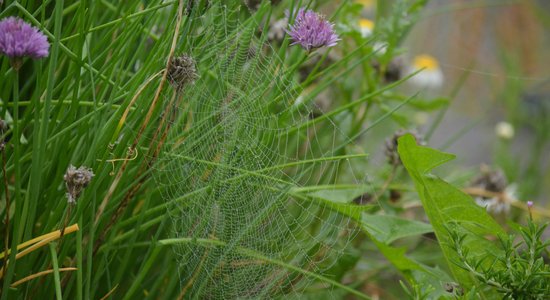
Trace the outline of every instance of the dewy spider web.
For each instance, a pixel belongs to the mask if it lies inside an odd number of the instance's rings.
[[[264,20],[244,19],[240,4],[231,7],[211,1],[206,9],[204,5],[192,8],[184,25],[192,29],[183,39],[185,51],[196,59],[199,78],[194,85],[186,86],[175,101],[169,133],[154,171],[156,182],[169,206],[176,236],[183,241],[176,249],[179,259],[182,294],[187,298],[229,299],[234,298],[269,298],[299,292],[313,285],[334,291],[332,286],[311,273],[330,278],[333,273],[330,269],[345,253],[346,246],[358,231],[349,217],[335,211],[320,188],[312,188],[313,192],[303,192],[309,187],[342,183],[341,174],[351,169],[351,159],[336,157],[345,154],[340,145],[351,143],[349,139],[329,118],[317,125],[310,123],[311,108],[297,103],[298,96],[291,66],[285,65],[260,32]],[[171,102],[168,89],[165,93],[166,103]],[[362,180],[353,178],[351,184],[358,184]]]

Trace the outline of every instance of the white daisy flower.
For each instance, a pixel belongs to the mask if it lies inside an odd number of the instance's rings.
[[[366,38],[372,35],[374,27],[374,22],[369,19],[363,18],[359,20],[359,29],[361,34],[363,38]]]
[[[412,64],[409,68],[408,75],[422,69],[422,71],[409,79],[409,82],[415,86],[420,88],[435,89],[441,87],[444,81],[443,71],[440,69],[438,61],[434,57],[427,55],[420,55],[415,57]]]

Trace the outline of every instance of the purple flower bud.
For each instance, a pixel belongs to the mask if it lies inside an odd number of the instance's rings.
[[[335,46],[340,39],[333,29],[334,24],[332,24],[328,21],[324,19],[324,17],[311,10],[305,10],[304,8],[300,8],[296,16],[295,22],[287,31],[293,41],[292,45],[298,44],[303,48],[308,51],[325,46],[330,47]]]
[[[528,208],[532,208],[534,204],[532,201],[527,201],[527,204]]]
[[[48,56],[49,50],[49,43],[46,36],[35,27],[32,26],[21,19],[16,17],[9,17],[0,21],[0,53],[5,55],[12,59],[20,58],[26,56],[34,58],[40,58]]]

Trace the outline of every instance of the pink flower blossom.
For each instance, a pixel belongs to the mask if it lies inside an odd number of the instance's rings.
[[[332,24],[328,21],[324,19],[324,17],[311,10],[306,10],[302,7],[298,12],[294,23],[287,31],[293,41],[292,45],[298,44],[303,48],[308,51],[325,46],[330,47],[335,46],[340,39],[333,29],[334,24]]]
[[[0,54],[4,54],[10,58],[19,58],[27,56],[34,58],[42,58],[48,56],[50,46],[46,36],[35,27],[32,26],[21,19],[16,17],[8,17],[0,21]]]

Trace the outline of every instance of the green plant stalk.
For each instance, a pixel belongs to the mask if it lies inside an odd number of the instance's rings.
[[[56,299],[61,300],[62,300],[61,284],[60,279],[59,268],[56,250],[55,247],[55,243],[49,243],[50,252],[51,256],[53,269],[54,271],[54,281],[55,285]]]
[[[17,246],[21,240],[21,222],[24,221],[21,209],[23,205],[21,198],[21,179],[20,156],[20,130],[18,122],[19,120],[18,104],[19,100],[19,72],[15,70],[13,84],[13,100],[14,104],[13,121],[13,131],[14,133],[11,139],[13,144],[14,152],[12,163],[14,164],[15,174],[15,191],[13,199],[15,205],[15,209],[13,225],[14,231],[12,237],[11,253],[9,257],[9,263],[7,266],[7,274],[6,271],[6,266],[3,266],[2,271],[5,275],[4,280],[2,299],[3,300],[7,299],[9,290],[9,286],[11,282],[15,268],[16,262]]]
[[[163,248],[153,248],[152,252],[148,258],[146,262],[144,262],[143,266],[140,271],[137,277],[134,281],[132,285],[126,293],[125,292],[124,300],[128,299],[132,299],[133,294],[135,293],[144,279],[150,269],[153,265],[156,259],[156,258],[160,253],[162,249]]]
[[[92,282],[93,260],[93,243],[89,241],[86,245],[87,249],[86,263],[86,281],[84,299],[92,299],[93,295],[91,286]],[[96,227],[93,223],[93,215],[88,217],[88,221],[90,225],[89,230],[90,232],[88,236],[90,241],[93,241],[95,237],[95,233]],[[94,192],[93,200],[91,207],[92,211],[96,211],[96,196]]]
[[[31,197],[29,197],[30,206],[28,222],[25,232],[25,237],[30,238],[32,231],[36,213],[41,184],[43,164],[43,156],[46,151],[46,142],[47,138],[51,103],[55,84],[55,75],[59,54],[62,24],[63,0],[57,0],[54,12],[54,39],[48,72],[46,95],[44,101],[44,108],[42,112],[42,119],[38,131],[38,140],[33,143],[31,175],[30,187],[31,191]],[[38,118],[38,113],[35,113],[35,122]],[[37,105],[35,111],[39,110]]]
[[[85,32],[75,34],[62,38],[61,41],[62,42],[75,38],[82,34],[86,34],[94,32],[99,30],[104,29],[117,24],[123,21],[137,17],[162,8],[174,4],[177,0],[171,0],[173,1],[168,1],[160,4],[140,11],[123,17],[94,27],[90,28]]]
[[[19,101],[19,105],[20,107],[27,106],[37,106],[42,105],[43,102],[37,101],[35,104],[35,101]],[[91,101],[83,101],[81,100],[77,102],[73,105],[79,106],[86,107],[93,107],[97,104]],[[52,99],[51,104],[57,105],[60,104],[66,104],[68,105],[73,104],[72,100],[66,99],[68,100],[53,100]],[[99,103],[98,106],[108,105],[111,109],[118,109],[122,106],[121,105],[115,104]],[[7,103],[7,107],[13,107],[13,103]],[[135,110],[135,108],[130,108],[131,111]]]
[[[78,300],[82,300],[83,298],[83,270],[82,272],[83,266],[83,254],[82,247],[83,243],[82,238],[82,231],[84,230],[78,230],[76,233],[76,256],[77,272],[76,270],[77,276],[77,298]],[[78,225],[79,223],[81,227],[83,223],[83,218],[80,214],[78,221]]]

